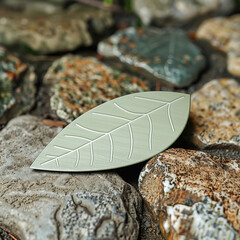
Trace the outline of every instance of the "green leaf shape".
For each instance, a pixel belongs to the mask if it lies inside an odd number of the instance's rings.
[[[157,91],[150,91],[131,94],[121,97],[115,99],[98,106],[82,115],[76,119],[65,128],[50,142],[33,163],[31,168],[42,170],[59,171],[80,172],[105,170],[123,167],[141,162],[146,160],[169,147],[181,134],[188,120],[190,105],[190,95],[181,93]]]

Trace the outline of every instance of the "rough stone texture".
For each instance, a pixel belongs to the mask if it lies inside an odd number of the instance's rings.
[[[80,5],[73,5],[67,10],[61,11],[57,11],[53,14],[39,11],[26,11],[20,12],[7,10],[1,7],[0,12],[0,43],[7,45],[18,44],[26,45],[36,51],[43,53],[50,53],[60,51],[68,51],[73,50],[80,46],[88,46],[92,44],[97,36],[100,36],[113,24],[110,12],[84,6]]]
[[[60,130],[60,129],[43,126],[37,118],[32,116],[22,116],[12,120],[1,132],[0,137],[1,146],[0,149],[0,169],[1,173],[0,180],[1,183],[0,188],[1,195],[0,200],[0,227],[22,240],[65,240],[70,239],[74,240],[105,239],[137,239],[139,227],[137,219],[141,208],[141,198],[134,188],[125,182],[116,173],[73,174],[37,171],[31,170],[29,167],[40,152]]]
[[[140,174],[139,183],[139,189],[151,212],[156,223],[158,224],[165,239],[200,239],[233,240],[240,239],[240,204],[239,200],[240,184],[239,173],[240,175],[240,161],[232,159],[228,160],[199,151],[179,149],[170,149],[156,156],[150,160]]]
[[[208,15],[209,13],[226,14],[232,11],[234,6],[234,0],[192,0],[188,1],[184,0],[147,0],[149,1],[141,0],[134,0],[133,3],[134,9],[141,19],[145,24],[149,24],[153,22],[156,24],[161,25],[166,22],[172,22],[176,24],[185,23],[204,15]]]
[[[5,48],[0,47],[0,124],[3,124],[13,117],[22,113],[28,110],[33,106],[36,89],[35,88],[36,76],[32,67],[29,67],[16,57],[8,52]]]
[[[75,56],[69,55],[56,60],[48,70],[44,78],[45,83],[50,85],[52,90],[51,107],[56,112],[58,116],[66,121],[70,122],[75,118],[94,107],[102,103],[120,96],[136,92],[149,90],[146,82],[136,77],[123,73],[113,69],[100,62],[95,58]]]
[[[227,61],[227,67],[229,72],[234,75],[240,76],[240,14],[225,18],[219,18],[221,17],[209,19],[202,23],[197,32],[197,37],[200,39],[205,39],[209,41],[213,46],[227,53],[228,60]]]
[[[219,79],[217,80],[213,80],[206,84],[199,90],[191,95],[190,123],[188,126],[188,133],[189,141],[193,143],[202,149],[204,148],[221,147],[232,147],[240,150],[240,85],[235,79]]]
[[[191,42],[183,31],[175,29],[165,30],[155,28],[137,29],[131,27],[116,33],[108,39],[98,44],[98,52],[102,55],[109,58],[117,58],[122,63],[134,71],[138,70],[143,74],[152,79],[160,80],[166,84],[181,87],[185,87],[191,84],[196,78],[199,72],[205,66],[205,59],[201,54],[199,49]]]

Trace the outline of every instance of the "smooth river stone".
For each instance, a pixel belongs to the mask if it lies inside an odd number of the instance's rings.
[[[5,124],[9,119],[22,113],[28,110],[33,106],[36,89],[35,88],[36,76],[34,72],[33,67],[30,67],[25,64],[18,58],[11,54],[4,48],[0,46],[0,124]]]
[[[200,239],[223,240],[240,240],[240,203],[239,199],[240,185],[240,161],[232,159],[228,160],[199,151],[180,149],[170,149],[156,156],[149,161],[142,171],[139,178],[139,186],[140,192],[147,204],[156,223],[159,227],[165,239],[174,240]]]
[[[103,34],[111,27],[113,23],[110,11],[93,8],[83,5],[79,5],[75,4],[66,10],[61,11],[57,11],[53,14],[40,11],[24,11],[22,12],[12,11],[2,8],[0,10],[0,43],[7,45],[21,44],[29,47],[33,50],[44,54],[57,52],[60,51],[70,51],[75,49],[80,46],[90,46]]]
[[[178,25],[188,23],[192,20],[196,19],[203,16],[207,17],[207,15],[212,14],[228,14],[233,10],[234,6],[234,0],[187,0],[189,1],[183,0],[147,0],[149,1],[141,0],[134,0],[133,3],[134,10],[142,20],[144,24],[149,24],[153,22],[158,25],[162,25],[165,23],[169,24],[169,22]]]
[[[125,95],[136,92],[140,92],[149,90],[146,81],[128,74],[119,72],[119,71],[111,68],[102,63],[95,58],[91,57],[83,57],[76,55],[67,55],[55,61],[48,70],[44,78],[45,84],[49,85],[51,89],[52,95],[50,100],[50,104],[53,111],[55,111],[60,118],[68,122],[70,122],[82,114],[94,107],[109,100]]]
[[[199,90],[191,95],[190,123],[188,129],[188,135],[189,141],[193,143],[202,149],[214,147],[220,148],[225,147],[232,147],[240,150],[240,85],[235,79],[216,79],[218,80],[213,80],[206,84]]]
[[[202,70],[205,64],[205,60],[199,49],[191,42],[183,31],[176,29],[167,29],[165,30],[154,28],[137,29],[130,27],[125,30],[119,31],[108,39],[98,44],[98,53],[105,57],[116,58],[122,63],[134,71],[138,71],[146,76],[163,82],[168,85],[173,85],[179,87],[185,87],[191,84],[197,77],[200,70]]]
[[[139,228],[138,218],[141,211],[141,198],[135,189],[130,185],[123,181],[119,175],[111,172],[103,173],[74,174],[36,171],[30,169],[30,165],[43,149],[61,129],[41,125],[41,121],[32,116],[21,116],[10,121],[8,125],[1,131],[0,138],[1,145],[0,148],[0,191],[1,195],[0,200],[0,227],[14,235],[17,239],[24,240],[65,240],[69,239],[74,240],[87,240],[91,239],[98,240],[106,239],[111,240],[120,239],[125,240],[137,240]]]
[[[234,75],[240,77],[240,14],[225,18],[221,18],[221,17],[209,19],[201,24],[197,31],[197,38],[202,39],[209,41],[211,45],[227,53],[227,67],[229,72]]]

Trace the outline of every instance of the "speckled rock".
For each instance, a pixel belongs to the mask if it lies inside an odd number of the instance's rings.
[[[219,147],[231,147],[240,149],[240,85],[235,79],[219,79],[217,80],[213,80],[206,84],[191,96],[191,101],[190,122],[188,130],[189,135],[188,136],[190,141],[202,149],[204,148]]]
[[[16,57],[8,52],[6,49],[0,46],[0,124],[4,124],[11,118],[22,113],[23,112],[28,110],[32,107],[34,103],[35,91],[35,86],[36,76],[34,72],[32,67],[29,67]]]
[[[140,174],[139,183],[139,189],[144,199],[147,203],[154,219],[166,239],[182,240],[187,239],[235,240],[240,238],[240,203],[239,199],[240,187],[240,181],[239,177],[240,171],[240,160],[228,160],[199,151],[179,149],[170,149],[156,156],[150,160]]]
[[[94,107],[102,103],[120,96],[136,92],[149,90],[146,82],[140,79],[113,69],[100,62],[95,58],[67,55],[55,61],[47,72],[44,79],[45,83],[51,85],[52,90],[51,107],[56,112],[58,116],[66,121],[70,122],[75,118]]]
[[[200,39],[205,39],[209,41],[213,46],[227,53],[227,67],[229,72],[234,75],[240,76],[240,14],[225,18],[219,18],[221,17],[209,19],[202,23],[199,28],[197,32],[197,37]]]
[[[165,84],[172,85],[179,87],[185,87],[192,83],[196,78],[200,70],[204,67],[205,61],[204,57],[201,54],[199,49],[191,42],[183,31],[175,29],[168,29],[164,30],[155,28],[137,29],[131,27],[125,30],[119,31],[108,39],[98,44],[98,52],[105,57],[116,58],[122,63],[134,71],[139,70],[139,72],[151,78],[163,81]]]
[[[134,188],[125,182],[116,173],[101,173],[73,174],[37,171],[30,169],[30,165],[42,150],[49,142],[60,130],[59,128],[53,128],[41,125],[41,123],[36,117],[30,116],[22,116],[12,120],[1,132],[0,137],[1,146],[0,149],[0,170],[1,174],[0,179],[0,191],[1,195],[0,200],[0,227],[22,240],[65,240],[69,239],[74,240],[87,240],[91,239],[98,240],[107,239],[111,240],[120,239],[132,240],[137,239],[139,227],[138,220],[138,214],[141,210],[141,198]]]
[[[66,51],[73,50],[80,46],[89,46],[94,43],[95,39],[105,33],[108,28],[113,24],[110,12],[98,9],[80,5],[80,6],[73,5],[68,10],[56,11],[53,15],[51,12],[31,11],[19,12],[7,10],[1,7],[0,12],[0,43],[7,45],[20,44],[28,46],[33,50],[43,53],[51,53],[59,51]]]
[[[142,0],[134,0],[133,3],[134,9],[141,19],[145,24],[150,24],[152,21],[156,24],[161,25],[167,22],[167,23],[172,22],[178,25],[182,23],[185,23],[202,16],[205,16],[211,13],[220,14],[225,14],[229,13],[233,10],[234,4],[234,0],[192,0],[188,1],[184,0],[150,0],[146,1]]]

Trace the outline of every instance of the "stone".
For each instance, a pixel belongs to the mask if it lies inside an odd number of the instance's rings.
[[[85,6],[72,5],[71,7],[66,10],[58,10],[53,14],[41,11],[22,11],[22,12],[10,10],[3,8],[0,9],[0,43],[7,45],[18,45],[18,44],[26,46],[33,50],[43,54],[52,53],[62,51],[70,51],[82,46],[91,46],[99,38],[112,26],[113,22],[110,12]]]
[[[168,85],[173,85],[179,87],[185,87],[191,84],[197,77],[200,70],[202,70],[205,64],[205,60],[203,55],[201,55],[200,50],[191,42],[183,31],[175,29],[162,29],[152,28],[138,29],[131,27],[125,30],[119,31],[108,39],[99,43],[98,48],[98,53],[108,58],[115,58],[133,71],[137,71],[151,79],[159,80]]]
[[[62,119],[70,123],[75,118],[94,107],[109,100],[131,93],[149,90],[146,82],[141,79],[125,73],[121,73],[117,70],[111,68],[100,62],[96,58],[90,57],[83,57],[76,55],[67,55],[53,62],[52,66],[48,70],[44,78],[44,83],[50,85],[52,91],[52,95],[50,101],[51,107],[53,111],[56,111],[57,115]]]
[[[105,239],[113,240],[117,239],[128,240],[134,240],[138,238],[139,225],[138,221],[141,211],[141,198],[135,189],[130,185],[123,181],[118,174],[111,172],[77,174],[59,173],[54,172],[36,171],[30,169],[30,165],[43,149],[61,129],[42,125],[40,120],[36,117],[27,115],[16,118],[10,121],[6,127],[1,131],[0,138],[1,145],[0,150],[0,169],[1,173],[0,180],[0,191],[1,195],[0,200],[0,227],[13,235],[18,239],[25,240],[63,240],[70,239],[74,240]]]
[[[33,106],[36,89],[35,88],[36,76],[33,67],[29,66],[25,64],[18,58],[11,54],[4,48],[0,46],[0,124],[5,124],[9,119],[22,113],[28,110]]]
[[[200,26],[197,31],[197,39],[204,39],[208,41],[216,48],[221,50],[227,54],[227,67],[229,72],[234,75],[240,77],[240,13],[227,18],[220,17],[209,19],[203,22]]]
[[[234,6],[234,0],[192,0],[188,1],[182,0],[150,0],[146,1],[142,0],[133,0],[133,6],[134,10],[141,19],[143,23],[148,25],[152,22],[157,25],[169,24],[169,22],[178,25],[188,23],[193,20],[203,16],[207,17],[210,14],[229,14],[233,10]]]
[[[210,155],[201,151],[180,149],[169,149],[151,159],[142,170],[139,179],[139,189],[150,210],[155,222],[159,227],[165,239],[189,239],[234,240],[240,239],[240,204],[239,200],[240,184],[239,173],[240,175],[240,160],[226,159],[216,156]]]
[[[211,81],[203,86],[201,89],[192,94],[191,99],[190,122],[187,130],[189,141],[193,143],[201,149],[217,147],[218,148],[231,148],[240,149],[240,85],[235,79],[217,79]]]

